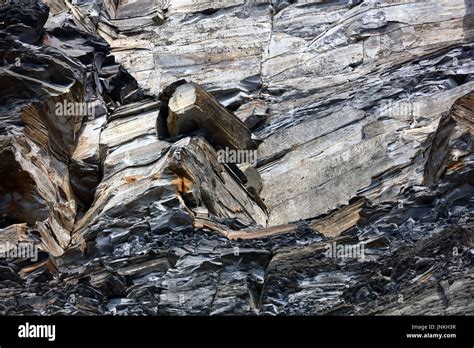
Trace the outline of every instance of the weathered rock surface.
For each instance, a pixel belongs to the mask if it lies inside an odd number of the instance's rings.
[[[473,314],[474,157],[474,3],[470,0],[377,1],[164,1],[96,0],[86,1],[50,0],[0,5],[0,251],[10,252],[21,243],[39,248],[37,258],[15,256],[0,259],[0,314],[134,314],[140,315],[313,314],[427,314],[432,315]],[[257,152],[257,163],[224,162],[217,153],[224,148]]]

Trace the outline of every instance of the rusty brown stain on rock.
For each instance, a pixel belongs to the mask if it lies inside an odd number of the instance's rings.
[[[23,276],[36,270],[44,267],[45,268],[52,274],[56,276],[59,274],[57,265],[53,258],[50,257],[46,259],[29,266],[23,267],[19,272],[19,274]]]
[[[177,190],[177,193],[181,195],[184,194],[185,194],[191,190],[192,182],[191,180],[185,177],[180,176],[176,176],[178,177],[172,181],[172,184],[176,186]]]
[[[455,162],[448,165],[447,168],[450,171],[458,171],[464,167],[465,165],[463,161],[457,161],[459,162]]]
[[[138,177],[136,176],[127,176],[123,178],[123,181],[127,184],[131,184],[137,181],[138,179]]]

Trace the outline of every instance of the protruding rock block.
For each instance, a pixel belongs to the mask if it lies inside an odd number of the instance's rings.
[[[246,180],[245,186],[249,191],[250,189],[252,193],[257,194],[262,190],[262,181],[259,173],[256,168],[251,165],[247,163],[240,165],[239,168],[241,170],[245,177],[247,181]]]
[[[469,160],[470,148],[470,144],[474,138],[474,92],[470,92],[456,101],[453,105],[449,113],[442,117],[440,121],[432,143],[427,161],[425,165],[424,178],[425,184],[431,186],[436,185],[441,177],[447,173],[461,171],[466,165]]]
[[[206,133],[206,138],[214,145],[225,147],[229,147],[236,150],[243,149],[255,149],[256,145],[251,136],[251,132],[240,119],[222,106],[218,101],[202,88],[196,84],[192,83],[187,83],[177,87],[168,103],[169,111],[167,119],[167,126],[169,133],[172,137],[187,133],[199,129],[203,129]]]
[[[364,198],[360,198],[343,208],[339,209],[311,225],[310,228],[314,229],[329,238],[337,238],[344,232],[356,225],[360,218],[359,214],[363,208],[366,201]]]

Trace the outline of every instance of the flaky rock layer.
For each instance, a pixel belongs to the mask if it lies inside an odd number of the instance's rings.
[[[471,0],[377,1],[224,1],[99,0],[87,1],[48,0],[0,5],[0,241],[6,256],[0,260],[0,314],[138,314],[142,315],[305,314],[426,314],[431,315],[472,314],[473,256],[474,5]],[[34,247],[37,255],[7,256],[20,243]]]

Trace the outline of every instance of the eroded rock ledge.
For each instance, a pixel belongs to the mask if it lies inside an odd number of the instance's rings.
[[[38,258],[0,258],[0,314],[214,314],[473,314],[473,152],[474,113],[473,6],[470,0],[380,1],[257,1],[195,2],[150,0],[141,2],[119,0],[57,1],[0,4],[0,241],[9,247],[23,243],[39,248]],[[224,148],[257,152],[257,163],[225,163],[217,153]],[[363,259],[327,253],[338,246],[363,252]],[[84,111],[58,115],[58,105],[87,105]]]

